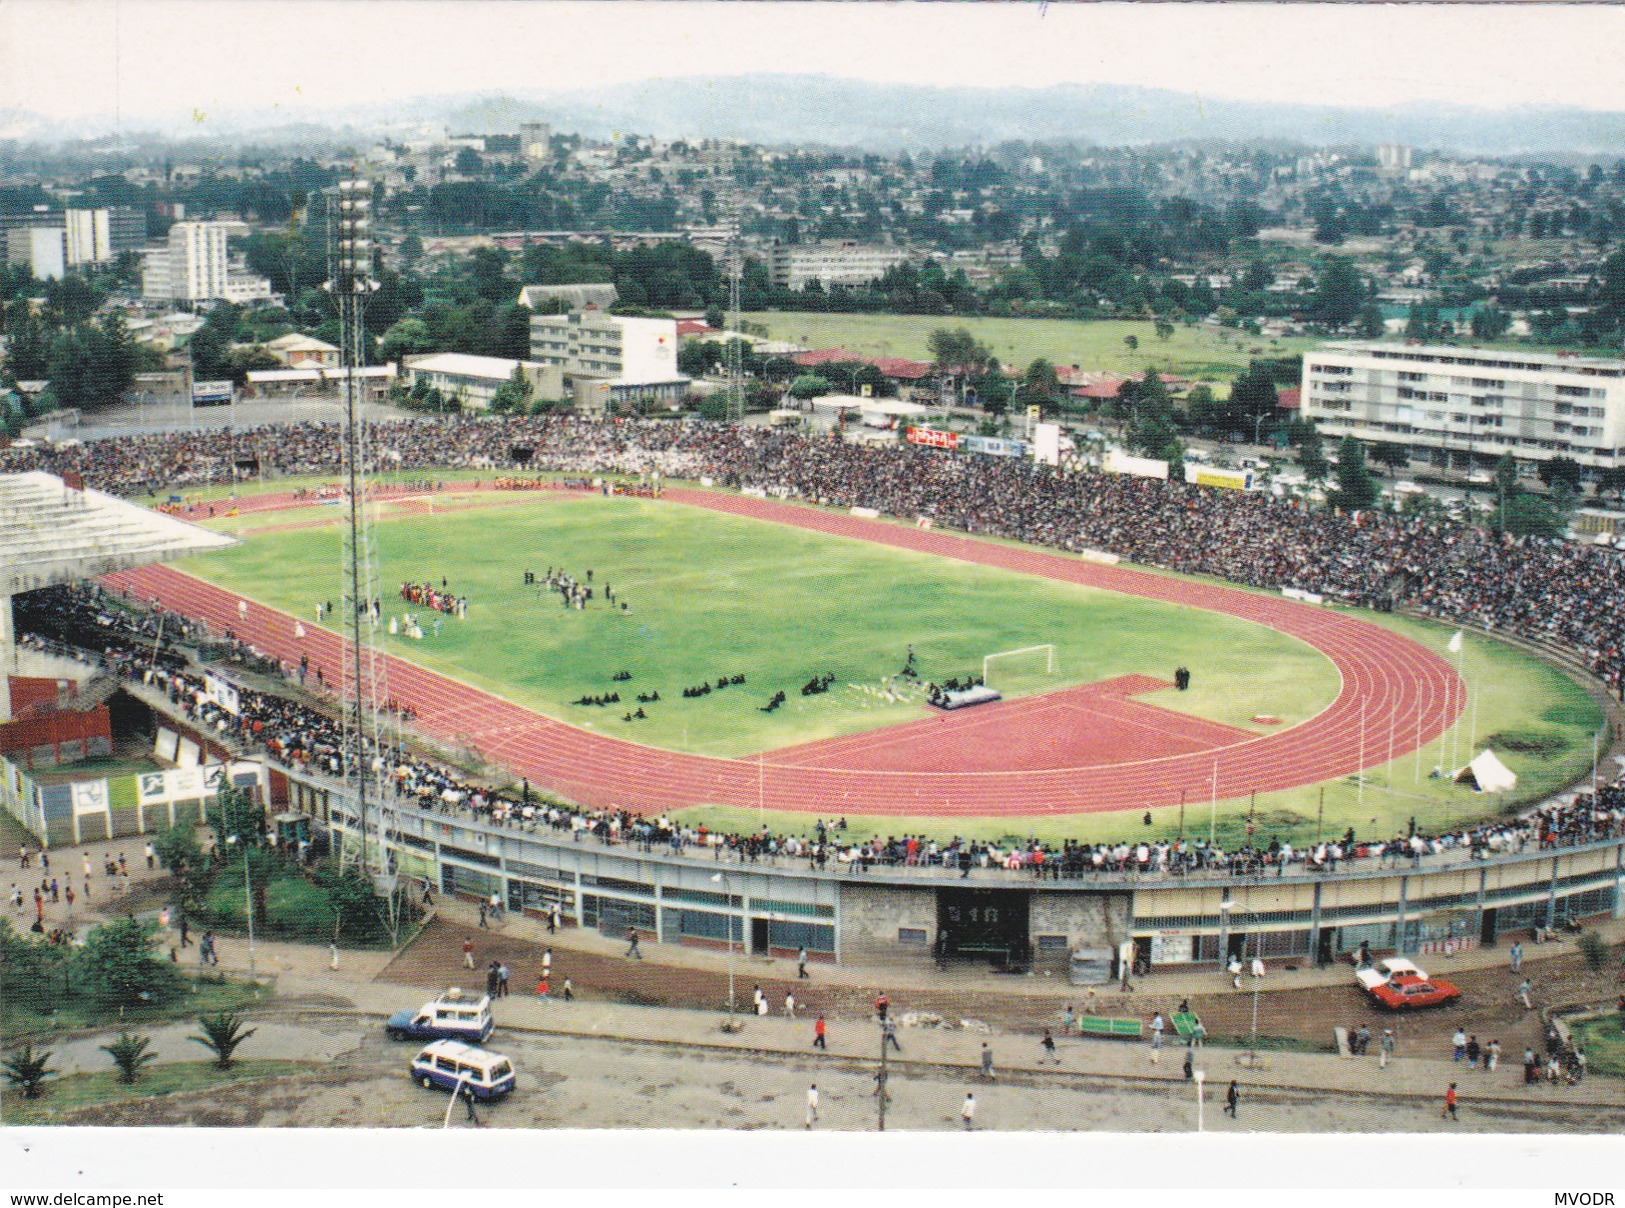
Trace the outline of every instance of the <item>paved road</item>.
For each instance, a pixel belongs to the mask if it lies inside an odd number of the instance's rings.
[[[490,1045],[515,1059],[520,1085],[508,1101],[478,1108],[483,1126],[520,1128],[804,1129],[807,1086],[817,1081],[820,1094],[819,1130],[871,1130],[875,1127],[874,1062],[835,1055],[732,1054],[698,1046],[500,1032]],[[447,1095],[418,1088],[404,1073],[415,1046],[390,1042],[379,1031],[368,1030],[356,1045],[314,1066],[310,1073],[79,1112],[75,1124],[300,1127],[437,1127],[445,1114]],[[1073,1073],[1006,1073],[990,1084],[967,1070],[894,1061],[887,1128],[898,1130],[960,1130],[960,1106],[968,1090],[976,1095],[978,1130],[1194,1131],[1198,1123],[1194,1086],[1180,1082],[1138,1087]],[[1211,1132],[1343,1132],[1347,1131],[1605,1133],[1625,1131],[1625,1107],[1549,1103],[1526,1106],[1487,1104],[1464,1107],[1459,1123],[1441,1119],[1435,1103],[1397,1096],[1320,1094],[1284,1088],[1246,1088],[1237,1121],[1224,1119],[1212,1097],[1223,1085],[1210,1086],[1204,1123]],[[285,1022],[318,1038],[350,1033],[353,1017],[310,1013]],[[461,1107],[453,1113],[452,1127],[472,1127]],[[296,1046],[288,1046],[259,1056],[293,1055]]]

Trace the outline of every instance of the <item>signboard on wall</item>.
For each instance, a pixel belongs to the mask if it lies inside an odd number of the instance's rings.
[[[1034,460],[1040,463],[1054,466],[1059,464],[1060,456],[1060,428],[1058,424],[1048,423],[1037,423],[1032,427]]]
[[[237,688],[228,682],[212,674],[205,674],[205,692],[208,700],[227,712],[235,716],[240,714],[239,694]]]
[[[1152,966],[1191,963],[1194,959],[1194,951],[1195,939],[1192,935],[1174,932],[1153,934],[1150,939],[1150,954]]]
[[[1133,456],[1118,450],[1108,450],[1104,463],[1106,472],[1155,478],[1165,480],[1169,477],[1169,466],[1167,461]]]
[[[905,437],[910,443],[950,450],[957,450],[959,443],[959,434],[949,431],[912,426],[906,429]]]

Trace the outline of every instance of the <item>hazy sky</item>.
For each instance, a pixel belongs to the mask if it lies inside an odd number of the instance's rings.
[[[1431,99],[1489,106],[1544,102],[1625,111],[1625,74],[1616,66],[1625,35],[1625,10],[1612,6],[1223,4],[567,3],[543,0],[0,0],[0,104],[63,119],[98,114],[171,122],[192,112],[322,108],[408,96],[472,91],[569,89],[658,77],[756,72],[815,72],[912,82],[979,85],[1111,82],[1166,87],[1223,97],[1376,106]]]

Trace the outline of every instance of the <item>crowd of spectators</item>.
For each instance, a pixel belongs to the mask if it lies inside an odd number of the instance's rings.
[[[371,438],[381,465],[398,477],[428,484],[424,471],[464,467],[513,469],[514,451],[529,450],[528,470],[567,474],[712,479],[724,485],[839,507],[869,507],[894,516],[1066,550],[1100,549],[1145,564],[1268,588],[1294,587],[1362,605],[1408,604],[1432,616],[1554,643],[1580,654],[1616,692],[1625,686],[1625,560],[1614,549],[1539,538],[1514,539],[1451,522],[1375,512],[1349,516],[1267,496],[1124,476],[1073,473],[1014,459],[963,456],[912,447],[876,447],[788,432],[693,421],[512,417],[396,421],[376,426]],[[942,845],[922,837],[852,840],[844,836],[721,835],[610,810],[584,811],[531,803],[528,786],[517,801],[473,784],[450,769],[397,752],[375,753],[399,796],[429,808],[473,810],[501,824],[556,827],[609,842],[704,848],[741,859],[840,861],[858,869],[874,864],[1019,869],[1041,877],[1212,872],[1251,875],[1354,859],[1402,860],[1462,850],[1472,857],[1618,834],[1625,823],[1625,791],[1614,785],[1518,820],[1487,823],[1462,833],[1340,840],[1297,851],[1278,841],[1230,852],[1178,840],[1133,844],[993,847],[956,838]],[[290,764],[339,775],[342,738],[337,721],[319,708],[269,693],[248,692],[236,717],[210,702],[173,642],[194,638],[186,623],[152,614],[136,617],[102,608],[94,592],[21,596],[18,627],[91,652],[120,675],[168,678],[164,686],[202,724]],[[0,451],[0,470],[74,471],[101,490],[152,497],[228,478],[246,453],[273,476],[338,473],[339,445],[331,425],[304,423],[230,433],[212,430]],[[238,662],[253,666],[257,653],[233,646],[226,646]]]

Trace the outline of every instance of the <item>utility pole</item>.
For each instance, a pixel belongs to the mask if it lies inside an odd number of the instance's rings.
[[[887,1048],[887,1034],[883,1020],[880,1030],[880,1063],[877,1075],[877,1087],[876,1091],[878,1116],[877,1131],[885,1132],[886,1103],[889,1096],[887,1087],[889,1074]]]

